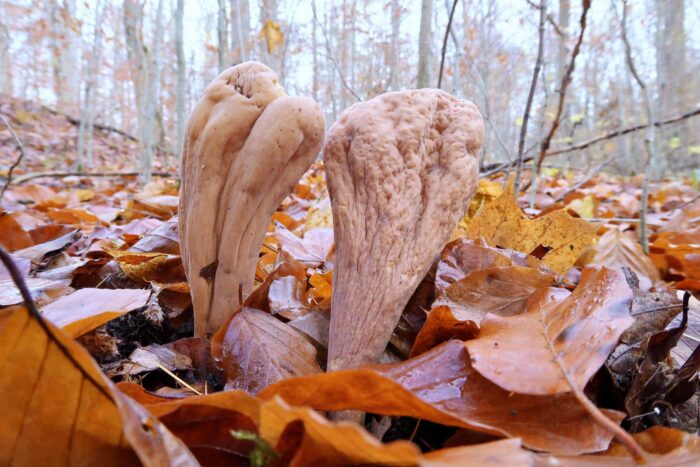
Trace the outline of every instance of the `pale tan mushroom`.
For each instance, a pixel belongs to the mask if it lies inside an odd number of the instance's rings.
[[[250,293],[260,246],[272,214],[284,197],[289,193],[320,151],[324,134],[324,119],[318,106],[311,98],[285,97],[276,75],[265,65],[255,62],[247,62],[223,71],[208,87],[189,118],[183,158],[179,224],[183,259],[192,294],[195,317],[195,335],[200,336],[218,329],[238,306],[240,297]]]
[[[350,107],[330,129],[324,152],[324,161],[331,197],[337,250],[332,300],[328,370],[336,370],[376,362],[384,350],[407,302],[465,211],[478,185],[478,153],[483,139],[483,121],[477,108],[470,102],[458,99],[440,90],[423,89],[389,93]]]

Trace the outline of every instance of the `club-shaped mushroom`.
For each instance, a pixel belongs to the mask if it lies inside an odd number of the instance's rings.
[[[324,151],[324,160],[331,198],[335,232],[336,256],[331,311],[328,370],[336,370],[376,362],[384,350],[407,302],[465,211],[478,185],[478,151],[482,144],[484,128],[481,116],[475,105],[439,90],[423,89],[388,93],[350,107],[330,129]]]
[[[222,325],[239,304],[240,297],[250,293],[260,246],[272,214],[283,199],[289,193],[320,151],[324,135],[324,120],[318,105],[311,99],[285,96],[274,72],[260,62],[246,62],[223,71],[207,88],[189,118],[184,146],[179,222],[183,259],[192,294],[195,317],[195,334],[201,337]]]

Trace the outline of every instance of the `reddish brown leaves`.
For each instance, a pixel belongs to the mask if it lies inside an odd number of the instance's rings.
[[[486,377],[506,390],[527,394],[542,395],[566,392],[572,390],[562,372],[566,371],[581,389],[605,361],[616,345],[619,337],[634,320],[629,313],[632,295],[622,273],[604,268],[584,270],[581,282],[571,295],[562,300],[555,290],[543,291],[531,301],[528,313],[506,318],[490,314],[482,321],[480,338],[467,343],[474,368]]]
[[[223,355],[223,363],[228,382],[227,387],[231,389],[244,389],[249,392],[256,394],[271,383],[291,377],[314,374],[321,371],[316,360],[316,349],[295,330],[268,314],[251,308],[243,308],[229,323],[222,345]]]
[[[605,449],[611,436],[598,426],[571,394],[560,394],[546,397],[515,394],[500,388],[479,375],[471,366],[469,356],[462,342],[450,341],[416,358],[402,363],[349,370],[281,381],[269,387],[260,394],[265,399],[278,395],[294,405],[306,405],[321,410],[359,410],[388,415],[403,415],[505,436],[520,437],[525,445],[534,449],[560,453],[579,453]],[[619,419],[618,413],[608,412],[609,416]]]

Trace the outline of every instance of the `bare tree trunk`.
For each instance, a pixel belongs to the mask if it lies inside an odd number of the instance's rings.
[[[231,49],[235,63],[243,62],[249,60],[250,52],[250,37],[251,33],[250,24],[250,17],[249,0],[231,0],[230,7],[230,15],[232,27],[231,42]]]
[[[12,94],[12,78],[9,49],[11,39],[9,30],[5,24],[0,21],[0,92],[10,95]]]
[[[313,66],[312,75],[312,95],[315,101],[319,101],[319,83],[318,76],[321,71],[318,64],[318,50],[317,27],[318,22],[316,17],[312,23],[312,68]],[[315,0],[312,0],[312,8],[315,13],[316,10]]]
[[[421,7],[421,16],[419,36],[419,53],[417,81],[417,88],[424,88],[430,86],[430,65],[431,43],[432,6],[434,0],[422,0]]]
[[[74,110],[79,99],[79,87],[78,48],[72,22],[76,21],[75,0],[67,0],[61,5],[57,2],[51,2],[49,15],[51,31],[50,36],[50,43],[52,51],[52,65],[54,77],[54,91],[58,101],[58,108],[64,111],[70,111]]]
[[[151,180],[152,172],[152,166],[155,146],[154,143],[154,135],[153,122],[159,118],[157,106],[159,100],[160,78],[160,51],[163,32],[162,21],[163,0],[159,0],[157,9],[156,24],[154,43],[151,60],[151,68],[153,72],[150,77],[148,84],[148,93],[146,99],[146,122],[143,149],[140,162],[141,182],[146,183]]]
[[[278,8],[277,0],[262,0],[260,15],[260,22],[262,28],[268,20],[278,23]],[[280,52],[281,48],[278,47],[276,50],[269,52],[263,40],[260,44],[262,48],[262,55],[265,59],[267,65],[280,76],[282,76]]]
[[[228,67],[228,27],[225,0],[218,0],[218,21],[217,26],[218,48],[218,67],[220,72]]]
[[[102,41],[102,30],[101,26],[102,16],[102,12],[101,1],[95,3],[95,19],[93,45],[87,68],[87,76],[85,82],[83,100],[81,106],[81,113],[78,138],[78,154],[76,162],[77,171],[83,171],[85,160],[90,168],[94,166],[92,141],[94,121],[94,113],[93,90],[95,89],[99,70],[99,64],[101,59]]]
[[[176,101],[177,135],[177,144],[178,162],[182,162],[182,155],[185,133],[185,120],[186,66],[184,53],[183,32],[184,0],[177,0],[176,15],[175,19],[176,23],[175,39],[177,62],[177,78]]]
[[[398,89],[397,82],[399,59],[399,37],[400,31],[401,11],[399,3],[399,0],[391,0],[391,7],[390,11],[391,17],[391,26],[392,30],[391,35],[389,77],[387,87],[388,91],[395,91]]]

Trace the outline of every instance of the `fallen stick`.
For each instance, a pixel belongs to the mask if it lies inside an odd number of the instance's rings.
[[[62,178],[71,176],[88,177],[127,177],[138,176],[139,172],[100,172],[96,173],[84,172],[42,172],[24,175],[16,178],[12,183],[21,184],[33,179],[49,177],[54,178]],[[179,175],[178,173],[164,172],[155,172],[151,174],[158,177],[175,177]]]

